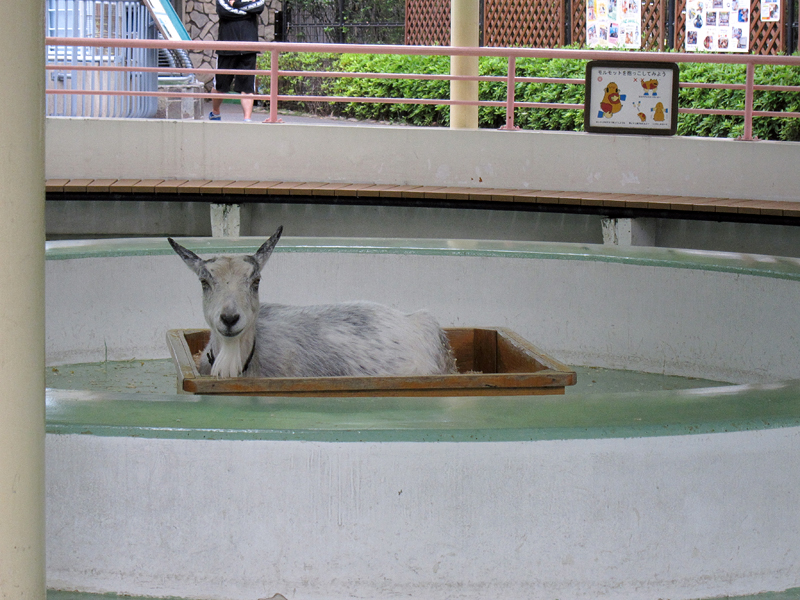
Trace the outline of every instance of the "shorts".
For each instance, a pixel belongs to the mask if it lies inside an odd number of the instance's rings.
[[[238,75],[226,74],[215,74],[215,88],[218,93],[228,93],[233,83],[233,90],[238,93],[255,93],[255,75],[249,74]],[[248,53],[246,54],[224,55],[218,55],[217,60],[217,69],[232,69],[255,70],[257,53]]]

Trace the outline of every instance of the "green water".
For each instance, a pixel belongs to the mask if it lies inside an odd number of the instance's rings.
[[[177,375],[172,360],[122,361],[66,365],[46,368],[46,384],[48,388],[126,393],[163,394],[175,394],[177,389]],[[728,384],[710,380],[590,367],[573,367],[577,374],[578,384],[567,387],[567,393],[604,393],[666,391],[719,386]]]

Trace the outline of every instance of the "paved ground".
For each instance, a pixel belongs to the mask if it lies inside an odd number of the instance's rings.
[[[285,123],[324,123],[328,125],[371,126],[393,126],[392,124],[379,122],[333,117],[319,117],[307,115],[299,115],[283,112],[279,112],[279,118]],[[243,122],[243,117],[240,102],[226,100],[221,106],[222,121],[229,122]],[[253,113],[252,124],[261,124],[268,116],[268,109],[256,107]],[[204,104],[204,119],[207,120],[211,109],[211,102],[207,100]]]

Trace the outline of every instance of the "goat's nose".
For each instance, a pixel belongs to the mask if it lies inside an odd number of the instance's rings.
[[[239,314],[221,314],[220,319],[223,323],[225,325],[229,328],[233,327],[237,323],[240,318]]]

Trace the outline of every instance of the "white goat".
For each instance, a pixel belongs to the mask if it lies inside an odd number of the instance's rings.
[[[201,374],[222,377],[250,376],[258,377],[385,376],[391,375],[406,376],[456,373],[455,360],[446,335],[432,316],[424,311],[407,314],[376,303],[358,302],[311,306],[291,306],[272,304],[260,304],[258,292],[261,272],[283,232],[280,227],[253,255],[220,256],[205,260],[168,238],[173,249],[196,274],[202,283],[204,316],[211,330],[210,340],[202,355],[199,367]]]

